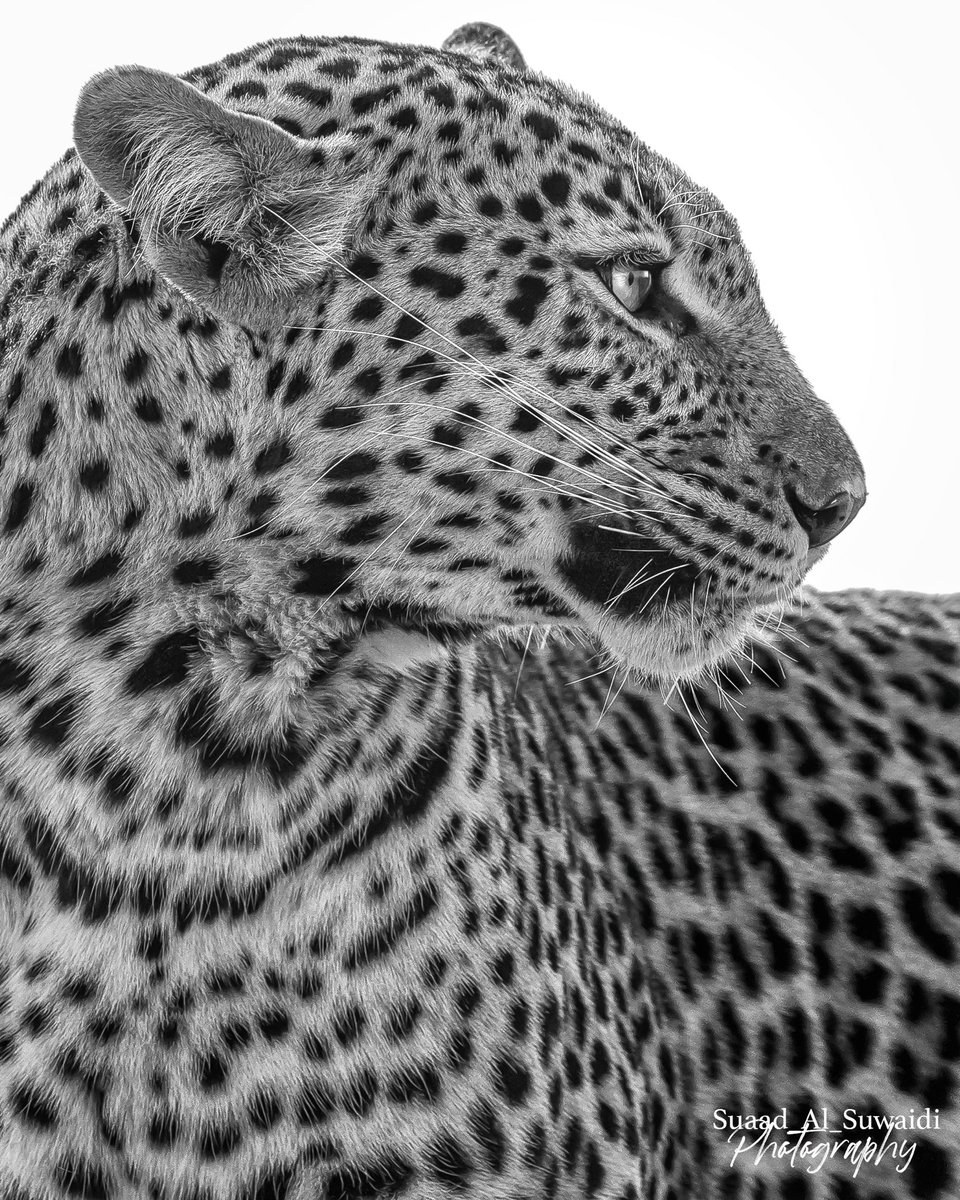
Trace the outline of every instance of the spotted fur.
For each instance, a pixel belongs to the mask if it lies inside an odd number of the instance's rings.
[[[471,26],[441,51],[338,38],[269,42],[178,79],[138,67],[106,72],[83,89],[71,149],[22,202],[0,233],[0,395],[5,405],[0,483],[0,769],[5,798],[0,821],[0,1195],[11,1200],[358,1200],[362,1197],[858,1198],[951,1196],[956,914],[956,611],[952,604],[865,596],[816,600],[786,618],[806,644],[780,683],[755,631],[819,558],[838,494],[862,503],[863,473],[846,436],[797,371],[764,309],[737,227],[717,202],[582,96],[532,73],[501,31]],[[942,1100],[943,1129],[924,1141],[911,1174],[802,1176],[774,1163],[728,1170],[708,1118],[714,1104],[800,1104],[806,1095],[894,1108],[906,1098]],[[704,692],[705,744],[656,697],[655,681],[698,679],[734,655],[764,667],[746,690],[743,726]],[[605,290],[594,264],[627,252],[666,263],[649,307],[634,317]],[[531,643],[548,626],[588,635],[604,655]],[[519,632],[523,650],[496,649],[502,631]]]

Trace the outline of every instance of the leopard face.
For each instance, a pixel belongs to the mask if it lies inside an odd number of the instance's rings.
[[[140,68],[122,68],[91,80],[77,108],[78,193],[61,234],[65,258],[107,230],[76,276],[128,297],[122,321],[78,307],[50,351],[52,372],[81,399],[94,390],[114,416],[95,431],[111,476],[97,503],[145,503],[178,557],[160,588],[220,589],[254,575],[264,595],[319,599],[326,638],[362,623],[443,635],[545,624],[585,628],[622,662],[655,676],[691,675],[739,645],[760,609],[787,596],[864,501],[862,468],[843,431],[797,370],[764,306],[741,234],[718,200],[583,97],[501,61],[367,43],[305,39],[267,44],[182,80]],[[182,462],[170,436],[188,426],[204,445],[236,446],[228,473],[215,453],[197,453],[188,490],[167,489],[157,462]],[[76,515],[73,474],[53,504]],[[177,567],[185,539],[198,569]],[[139,352],[150,356],[149,370],[126,369]],[[156,406],[174,419],[149,423]],[[123,436],[131,411],[136,440]]]

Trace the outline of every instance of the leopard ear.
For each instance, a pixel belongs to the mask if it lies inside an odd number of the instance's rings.
[[[455,52],[482,60],[492,61],[518,71],[524,71],[527,67],[525,61],[515,42],[499,27],[483,22],[464,24],[453,32],[443,43],[443,50]]]
[[[110,70],[91,79],[81,93],[74,122],[74,139],[82,161],[112,199],[131,214],[146,254],[157,270],[193,299],[229,320],[261,327],[272,322],[329,270],[359,222],[362,194],[354,144],[345,135],[310,141],[295,137],[264,119],[227,109],[182,80],[162,72],[134,66]]]

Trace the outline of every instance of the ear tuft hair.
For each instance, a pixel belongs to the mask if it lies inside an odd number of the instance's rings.
[[[519,71],[526,71],[526,64],[523,56],[513,39],[499,27],[483,22],[474,22],[459,27],[443,43],[444,50],[460,53],[478,59],[496,62],[500,65]]]
[[[329,270],[331,256],[341,252],[358,221],[360,202],[354,143],[345,135],[313,141],[302,141],[262,118],[227,109],[177,77],[140,67],[122,67],[94,77],[82,91],[74,122],[74,138],[81,158],[104,189],[137,222],[146,251],[158,269],[187,294],[228,317],[261,323]]]

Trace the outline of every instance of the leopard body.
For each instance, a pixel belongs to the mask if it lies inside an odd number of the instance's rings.
[[[265,44],[178,79],[134,68],[97,76],[81,97],[72,149],[24,200],[0,233],[0,397],[5,405],[0,493],[0,969],[0,1195],[5,1200],[359,1200],[364,1197],[856,1200],[956,1196],[958,854],[957,601],[851,592],[787,608],[781,633],[757,634],[821,554],[817,533],[837,494],[863,497],[862,469],[844,433],[795,368],[766,312],[736,226],[719,204],[583,97],[530,72],[506,35],[480,27],[438,51],[345,39],[293,39]],[[731,1155],[713,1113],[824,1107],[894,1115],[909,1105],[940,1110],[910,1157],[809,1172],[780,1157]],[[594,263],[639,247],[663,274],[646,309],[629,312],[602,285]],[[743,677],[740,716],[705,680],[728,659]],[[548,626],[592,643],[539,640]],[[666,703],[657,682],[682,681]]]

